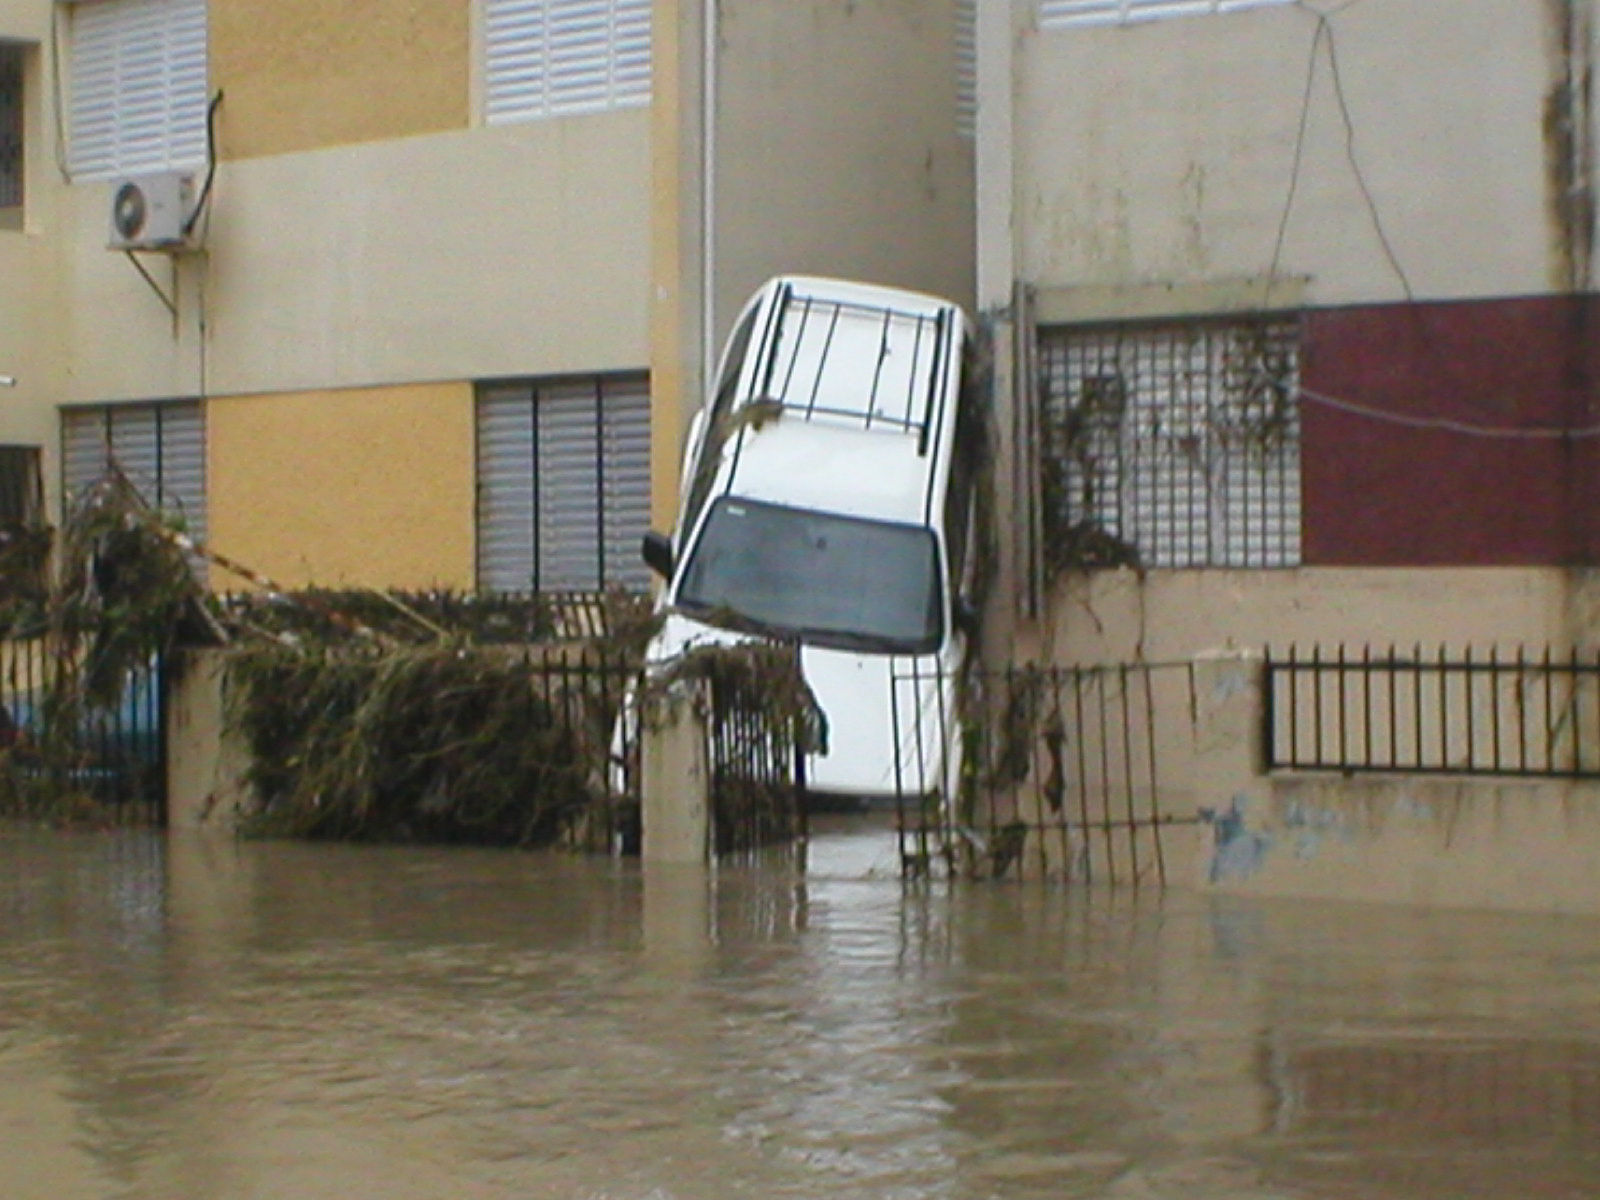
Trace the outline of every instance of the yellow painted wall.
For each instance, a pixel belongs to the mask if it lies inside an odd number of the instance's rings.
[[[237,159],[460,128],[470,119],[470,5],[459,0],[346,0],[338,5],[318,0],[212,0],[209,9],[211,87],[223,89],[221,156]]]
[[[308,585],[469,588],[474,582],[474,410],[472,387],[464,382],[212,399],[207,405],[209,520],[213,548],[288,587]],[[216,572],[211,581],[219,589],[245,586]]]

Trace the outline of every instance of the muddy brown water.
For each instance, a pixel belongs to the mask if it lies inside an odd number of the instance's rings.
[[[0,829],[0,1195],[12,1200],[555,1198],[641,1200],[738,1197],[897,1198],[1088,1197],[1208,1200],[1600,1196],[1600,922],[1094,892],[1020,885],[903,888],[884,837],[852,827],[818,834],[803,870],[780,857],[715,873],[478,850],[317,846]]]

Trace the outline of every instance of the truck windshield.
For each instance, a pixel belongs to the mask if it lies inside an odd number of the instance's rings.
[[[743,620],[777,636],[792,636],[817,645],[891,653],[925,652],[938,648],[942,614],[936,541],[931,530],[923,527],[868,520],[724,497],[715,502],[682,576],[677,599],[680,608],[698,613],[724,613],[733,624]]]

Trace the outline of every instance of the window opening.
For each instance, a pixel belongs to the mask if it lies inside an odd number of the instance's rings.
[[[651,0],[485,0],[485,120],[493,124],[648,105],[651,85]]]
[[[480,588],[494,592],[589,591],[616,586],[644,589],[649,579],[638,548],[649,521],[649,393],[645,375],[495,383],[480,388],[477,413],[478,511],[478,579]]]
[[[1182,322],[1153,325],[1048,329],[1040,332],[1042,451],[1047,553],[1054,566],[1287,567],[1300,561],[1300,426],[1297,399],[1300,324],[1294,319],[1266,318],[1231,322]]]
[[[110,179],[121,175],[202,166],[206,158],[207,62],[207,20],[205,0],[79,0],[71,5],[69,133],[68,165],[74,180]]]
[[[1055,29],[1126,24],[1170,18],[1217,14],[1254,8],[1295,3],[1297,0],[1040,0],[1038,12],[1040,29]]]
[[[20,211],[24,199],[24,134],[22,49],[20,45],[0,43],[0,223],[4,223],[8,212]]]
[[[42,519],[42,497],[39,448],[30,446],[0,446],[0,537],[6,529],[26,528],[36,524]]]

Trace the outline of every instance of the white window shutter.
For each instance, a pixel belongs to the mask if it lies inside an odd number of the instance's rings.
[[[974,136],[976,131],[977,91],[976,12],[977,0],[956,0],[954,44],[957,108],[957,129],[960,134],[969,138]]]
[[[1040,29],[1051,29],[1126,24],[1143,21],[1230,12],[1257,7],[1293,3],[1297,0],[1040,0],[1038,11]]]
[[[113,462],[147,502],[181,518],[190,537],[203,544],[207,535],[204,410],[200,401],[180,400],[151,403],[95,406],[63,410],[61,419],[63,462],[62,487],[69,506],[82,491],[99,481]],[[203,574],[203,564],[195,562],[197,573]]]
[[[207,35],[205,0],[80,0],[72,6],[69,124],[69,168],[75,180],[92,180],[161,169],[199,167],[206,159]]]
[[[485,0],[486,122],[493,124],[645,105],[650,99],[651,0]]]

